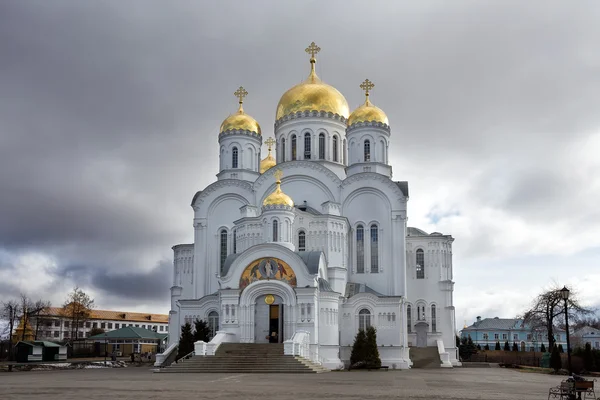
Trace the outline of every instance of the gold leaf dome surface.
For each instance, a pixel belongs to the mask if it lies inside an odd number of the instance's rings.
[[[278,104],[276,112],[276,120],[288,115],[298,112],[309,111],[321,111],[330,112],[348,118],[349,114],[349,107],[345,98],[338,90],[331,86],[322,82],[315,72],[315,60],[313,56],[311,59],[311,72],[308,78],[303,82],[294,86],[283,94]]]
[[[384,124],[389,125],[389,121],[387,115],[378,107],[372,104],[367,97],[364,104],[354,110],[348,119],[347,125],[350,126],[356,123],[363,122],[379,122]]]
[[[269,153],[260,163],[260,172],[261,174],[265,172],[269,169],[276,165],[276,161],[274,157]]]
[[[220,127],[220,133],[225,132],[231,130],[245,130],[259,134],[261,134],[261,130],[260,126],[256,120],[252,117],[244,112],[243,107],[242,109],[241,104],[239,109],[236,113],[229,116],[224,120]]]
[[[276,171],[275,175],[277,180],[276,183],[276,187],[275,191],[265,198],[263,202],[263,206],[269,206],[282,205],[291,207],[295,206],[293,200],[281,190],[281,179],[280,181],[282,175],[281,171]]]

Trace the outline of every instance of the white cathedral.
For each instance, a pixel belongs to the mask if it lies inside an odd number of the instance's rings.
[[[375,326],[382,365],[397,368],[411,368],[411,348],[436,347],[443,367],[458,365],[455,337],[455,313],[453,304],[452,237],[407,226],[407,202],[409,197],[407,181],[393,181],[389,157],[391,130],[386,114],[369,100],[369,94],[374,85],[367,79],[360,86],[366,93],[366,102],[350,113],[346,99],[338,90],[320,80],[315,71],[315,55],[320,49],[313,43],[305,50],[311,55],[308,79],[284,92],[277,106],[274,128],[275,140],[267,139],[268,155],[261,160],[262,133],[258,122],[244,111],[241,104],[247,93],[241,86],[235,94],[239,99],[239,110],[223,121],[218,134],[220,166],[216,181],[194,196],[191,205],[194,211],[194,243],[174,246],[174,268],[169,325],[169,349],[177,344],[182,324],[199,319],[207,321],[215,334],[210,343],[196,343],[196,353],[211,354],[223,342],[262,343],[283,343],[287,354],[298,353],[330,369],[336,369],[348,364],[354,339],[359,329]],[[276,157],[270,155],[274,144]]]

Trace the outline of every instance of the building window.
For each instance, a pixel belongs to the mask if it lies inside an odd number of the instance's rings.
[[[292,160],[296,160],[297,158],[297,139],[296,135],[292,135],[291,140],[291,158]]]
[[[85,323],[85,327],[88,328],[92,327],[91,326],[91,321],[90,323],[89,321]]]
[[[281,141],[282,158],[282,162],[285,162],[286,160],[286,154],[285,150],[286,150],[285,142],[285,138],[282,138]]]
[[[532,340],[532,334],[527,334],[527,340],[530,341]]]
[[[93,322],[92,326],[93,328],[97,328],[98,327],[98,323],[97,322]]]
[[[238,148],[236,147],[234,147],[232,151],[232,168],[238,168]]]
[[[236,254],[237,252],[237,241],[236,232],[235,228],[232,232],[233,250],[233,254]]]
[[[64,327],[67,328],[69,328],[69,321],[65,321],[64,323]]]
[[[424,279],[425,274],[424,273],[424,253],[423,249],[417,249],[416,254],[416,265],[417,279]]]
[[[310,133],[306,132],[304,136],[304,159],[308,160],[311,159],[311,138]]]
[[[69,338],[70,334],[69,331],[65,331],[64,334],[64,338]]]
[[[431,305],[431,322],[432,332],[437,332],[436,313],[436,307],[435,305]]]
[[[333,160],[334,162],[338,162],[338,140],[337,136],[334,136],[333,139]]]
[[[145,324],[141,326],[143,329],[146,329],[146,325]]]
[[[60,327],[60,320],[55,320],[54,322],[54,326],[56,327]]]
[[[378,251],[378,225],[374,224],[370,226],[371,248],[371,273],[379,273],[379,265],[378,260],[379,262]]]
[[[343,164],[347,164],[346,151],[346,139],[344,139],[343,142],[342,152]]]
[[[325,137],[324,133],[321,133],[319,136],[319,159],[325,159]]]
[[[502,340],[507,340],[508,338],[508,334],[502,334]]]
[[[106,328],[106,323],[104,322],[101,323],[101,328],[104,329]]]
[[[517,341],[518,339],[519,341],[518,335],[519,334],[513,334],[513,340]]]
[[[217,312],[215,311],[211,311],[208,315],[208,325],[211,332],[211,338],[214,337],[219,328],[219,316]]]
[[[557,334],[556,336],[556,340],[559,341],[561,340],[560,334]]]
[[[225,261],[227,257],[227,232],[224,228],[220,233],[220,271],[223,272]]]
[[[305,251],[306,249],[306,235],[304,231],[300,231],[298,234],[298,251]]]
[[[108,329],[112,329],[112,323],[108,323]]]
[[[164,330],[164,326],[160,326],[160,328],[159,328],[162,333]]]
[[[487,340],[486,341],[490,338],[489,337],[488,333],[483,333],[483,340]]]
[[[277,242],[278,240],[278,222],[277,220],[273,220],[272,226],[272,230],[273,242]]]
[[[412,322],[411,309],[411,305],[407,305],[407,333],[411,333],[412,331]]]
[[[357,266],[357,273],[364,273],[364,265],[365,261],[364,259],[365,255],[364,250],[364,229],[362,225],[358,225],[356,232],[356,240],[357,244],[356,248]]]
[[[494,338],[495,340],[499,340],[499,334],[495,333],[497,334],[494,334]]]
[[[115,329],[119,329],[120,327],[119,323],[115,323]]]
[[[371,155],[370,148],[370,142],[369,140],[365,140],[364,143],[364,160],[365,162],[369,162],[370,160],[370,153]]]
[[[369,310],[367,309],[361,309],[359,313],[359,330],[367,331],[366,330],[367,328],[371,326],[371,315]]]
[[[54,331],[53,337],[54,336],[56,338],[58,338],[60,333],[59,331]]]

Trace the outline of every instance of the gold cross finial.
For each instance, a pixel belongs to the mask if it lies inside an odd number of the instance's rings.
[[[240,105],[241,104],[243,103],[243,99],[248,95],[248,93],[241,85],[234,93],[235,96],[238,97]]]
[[[275,171],[274,175],[276,179],[276,183],[281,183],[281,179],[283,175],[283,172],[279,169]]]
[[[321,48],[316,45],[315,42],[312,42],[305,50],[307,53],[311,55],[311,62],[314,62],[315,58],[315,56],[319,51],[320,53]]]
[[[272,147],[276,142],[273,138],[269,137],[269,138],[265,140],[265,143],[268,147],[268,151],[270,152]]]
[[[369,96],[369,94],[370,90],[374,88],[375,85],[369,80],[368,79],[364,79],[366,80],[360,84],[360,88],[364,90],[367,97]]]

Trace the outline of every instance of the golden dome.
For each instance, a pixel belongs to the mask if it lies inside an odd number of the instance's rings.
[[[276,114],[276,120],[288,115],[298,112],[309,111],[321,111],[330,112],[348,118],[349,112],[348,103],[342,94],[335,88],[322,82],[315,72],[315,66],[316,60],[314,56],[320,49],[313,43],[305,50],[312,55],[310,60],[311,66],[311,71],[307,79],[303,82],[293,87],[283,94],[278,104]]]
[[[242,86],[234,93],[239,99],[239,107],[237,112],[227,117],[220,126],[219,132],[222,133],[231,130],[247,130],[251,132],[254,132],[260,135],[261,131],[260,126],[255,119],[244,112],[242,105],[243,99],[248,93]]]
[[[282,172],[279,170],[275,172],[276,182],[276,187],[275,191],[265,198],[263,202],[263,206],[269,206],[282,205],[292,207],[294,206],[294,202],[289,196],[282,192],[281,187],[280,188],[281,182]]]
[[[268,146],[268,154],[260,163],[260,171],[261,175],[263,173],[272,167],[276,165],[276,161],[275,159],[271,154],[271,148],[274,143],[275,143],[275,139],[270,138],[265,141],[265,142]]]
[[[371,103],[369,99],[369,92],[375,85],[367,79],[359,86],[366,91],[366,98],[365,103],[352,112],[347,122],[348,126],[361,122],[378,122],[389,125],[389,121],[387,115],[379,108]]]

